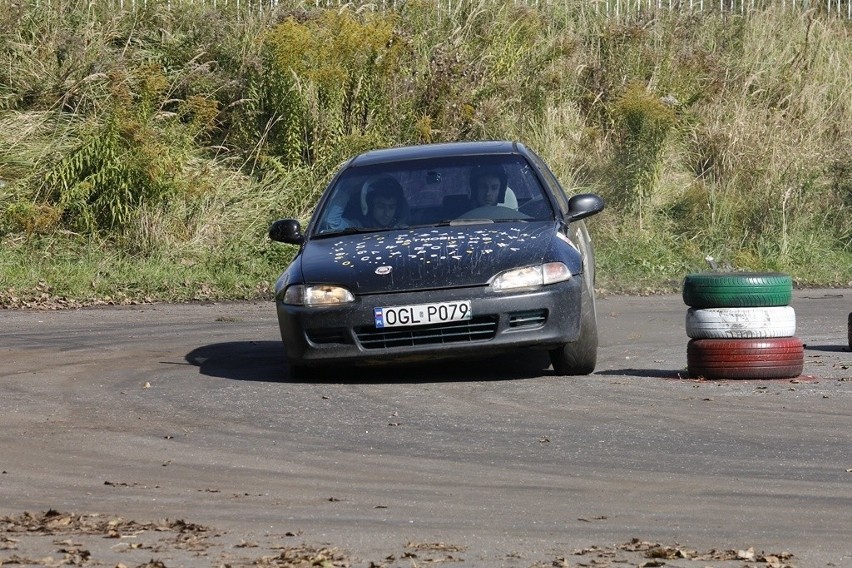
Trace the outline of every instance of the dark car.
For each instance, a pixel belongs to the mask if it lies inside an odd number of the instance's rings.
[[[598,343],[595,306],[593,249],[582,219],[602,211],[605,203],[594,193],[568,196],[541,158],[518,142],[495,141],[419,145],[366,152],[347,161],[329,184],[305,230],[294,218],[276,221],[269,230],[270,239],[300,246],[298,254],[276,282],[275,297],[279,325],[288,360],[295,373],[316,366],[484,356],[522,347],[549,351],[554,370],[562,374],[589,374],[595,369]]]

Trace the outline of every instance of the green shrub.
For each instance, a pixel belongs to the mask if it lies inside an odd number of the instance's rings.
[[[264,67],[257,91],[259,95],[258,124],[269,147],[269,152],[282,158],[287,165],[312,164],[326,149],[336,146],[340,138],[380,133],[392,116],[389,95],[401,71],[399,63],[405,52],[405,44],[395,32],[392,16],[367,13],[360,17],[348,10],[322,10],[299,21],[292,15],[273,28],[263,39],[263,54]]]
[[[658,182],[662,153],[669,134],[677,125],[677,116],[673,106],[638,82],[628,84],[624,92],[612,104],[614,152],[612,166],[612,201],[615,206],[624,208],[628,213],[637,213],[640,230],[643,223],[653,191]]]
[[[44,176],[42,194],[48,196],[48,202],[56,203],[63,209],[66,222],[75,230],[85,232],[122,231],[135,208],[144,203],[157,203],[165,200],[179,188],[180,179],[174,172],[180,172],[185,141],[154,122],[154,109],[144,104],[135,109],[122,97],[118,97],[113,107],[100,119],[82,125],[78,132],[80,141],[70,152],[49,166]]]
[[[3,211],[0,221],[0,234],[21,232],[28,235],[52,233],[58,227],[62,211],[57,207],[45,204],[35,204],[31,202],[23,202],[19,201],[8,205]]]

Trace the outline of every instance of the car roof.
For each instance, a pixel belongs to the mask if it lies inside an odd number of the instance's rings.
[[[361,154],[352,159],[349,166],[361,166],[392,162],[432,158],[463,156],[513,154],[526,154],[527,150],[521,143],[510,141],[478,141],[474,142],[456,142],[403,146],[369,151]]]

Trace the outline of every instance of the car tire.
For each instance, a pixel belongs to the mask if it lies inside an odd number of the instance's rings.
[[[550,358],[554,371],[561,375],[587,375],[592,373],[596,367],[598,344],[598,338],[595,303],[593,293],[584,279],[583,291],[581,298],[581,311],[580,332],[577,340],[550,351]]]
[[[798,337],[786,337],[784,338],[752,339],[693,339],[689,341],[687,348],[688,371],[690,376],[711,379],[756,379],[793,378],[802,374],[804,362],[804,345]]]
[[[848,333],[848,346],[851,351],[852,349],[852,311],[848,316],[847,335]]]
[[[779,273],[698,273],[685,276],[683,287],[683,300],[689,306],[695,308],[744,307],[763,307],[786,306],[790,303],[792,296],[792,280],[790,275]]]
[[[691,308],[687,311],[685,328],[688,337],[696,339],[709,338],[726,339],[791,337],[795,335],[796,327],[795,310],[789,306],[777,306],[775,307],[745,307],[723,308]]]

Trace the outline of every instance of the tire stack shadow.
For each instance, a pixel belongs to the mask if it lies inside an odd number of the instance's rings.
[[[804,344],[795,334],[796,326],[795,311],[789,304],[792,297],[792,277],[779,273],[713,272],[686,275],[683,285],[683,300],[689,308],[686,317],[686,331],[690,339],[687,346],[688,373],[691,377],[710,379],[780,379],[797,377],[802,374],[804,363]]]

